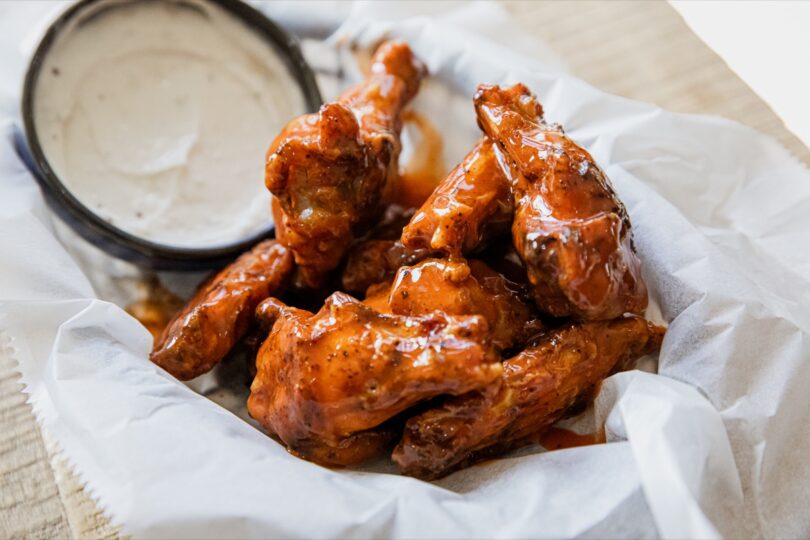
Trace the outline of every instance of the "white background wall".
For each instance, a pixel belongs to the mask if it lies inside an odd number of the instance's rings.
[[[670,4],[682,15],[692,30],[723,58],[726,62],[756,93],[760,95],[782,119],[787,127],[810,147],[810,1],[768,1],[710,0],[696,1],[670,0]]]

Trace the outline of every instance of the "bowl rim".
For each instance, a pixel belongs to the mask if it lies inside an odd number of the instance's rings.
[[[129,261],[137,265],[159,270],[198,270],[212,268],[228,262],[260,241],[274,236],[276,226],[272,223],[245,237],[232,242],[199,248],[174,246],[145,239],[128,232],[106,221],[75,197],[51,167],[42,148],[34,120],[34,93],[44,62],[55,41],[68,24],[87,9],[107,0],[78,0],[52,21],[39,41],[29,62],[23,81],[21,111],[25,142],[31,163],[33,175],[43,191],[47,202],[60,217],[83,238],[112,255]],[[278,52],[302,92],[307,112],[315,112],[323,102],[313,71],[303,56],[298,39],[262,13],[241,0],[193,0],[217,6],[241,21],[248,31],[253,31]],[[187,0],[171,0],[176,3],[192,3]],[[124,3],[138,0],[120,0]]]

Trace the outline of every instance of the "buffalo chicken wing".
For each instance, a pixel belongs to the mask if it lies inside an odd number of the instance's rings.
[[[273,325],[269,336],[258,353],[256,377],[252,385],[248,405],[249,413],[298,455],[323,464],[347,465],[363,461],[376,454],[389,438],[374,429],[422,400],[446,394],[459,395],[486,386],[500,377],[502,367],[496,352],[489,344],[488,324],[481,316],[451,316],[436,312],[422,316],[401,316],[381,313],[343,293],[336,293],[328,298],[323,308],[316,314],[290,307],[274,299],[268,299],[259,308],[260,317]]]
[[[223,270],[200,289],[197,293],[166,327],[156,342],[150,357],[152,361],[180,379],[187,380],[209,371],[224,358],[238,340],[248,333],[254,319],[254,311],[261,302],[270,296],[279,294],[293,270],[292,256],[288,250],[272,239],[259,244]]]
[[[641,314],[647,305],[647,291],[640,272],[640,263],[634,249],[629,219],[622,203],[616,196],[608,179],[589,154],[565,135],[561,128],[544,122],[540,105],[524,85],[518,84],[508,88],[480,85],[474,100],[479,126],[500,146],[516,170],[514,187],[515,213],[512,231],[515,248],[526,266],[538,308],[553,316],[574,316],[586,319],[610,319],[628,312]]]
[[[563,417],[578,402],[591,394],[598,383],[613,372],[630,368],[638,358],[659,349],[664,330],[634,315],[612,321],[572,323],[543,335],[537,342],[503,363],[503,377],[483,390],[451,399],[442,405],[412,418],[407,422],[403,438],[393,453],[393,458],[403,473],[427,479],[439,477],[490,455],[530,443],[532,438]]]
[[[318,113],[305,115],[289,123],[268,148],[265,175],[266,186],[278,200],[273,210],[280,242],[292,250],[302,283],[315,288],[322,283],[324,274],[338,266],[355,236],[364,228],[370,227],[383,211],[395,188],[400,150],[401,111],[416,93],[425,70],[406,44],[399,42],[386,42],[376,52],[368,79],[330,103],[323,105]]]
[[[582,409],[606,376],[632,367],[638,358],[660,348],[665,330],[639,317],[647,306],[647,292],[633,244],[628,213],[594,159],[556,126],[545,123],[540,105],[525,86],[480,86],[473,102],[484,137],[426,199],[398,175],[402,113],[418,89],[426,70],[404,42],[385,42],[376,51],[367,79],[318,111],[291,121],[268,148],[264,181],[271,193],[278,240],[259,244],[204,286],[158,338],[151,360],[184,380],[211,370],[250,329],[259,346],[247,405],[249,413],[293,454],[327,466],[351,466],[388,452],[404,474],[431,480],[482,459],[536,441],[555,422]],[[393,200],[424,204],[415,211],[391,204]]]

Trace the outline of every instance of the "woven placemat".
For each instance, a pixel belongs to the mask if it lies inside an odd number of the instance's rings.
[[[581,0],[577,2],[541,1],[512,1],[503,3],[515,16],[516,23],[549,45],[563,60],[573,74],[608,92],[655,104],[674,111],[724,116],[774,136],[806,164],[810,165],[810,150],[788,131],[773,111],[698,38],[668,4],[661,2]],[[10,347],[0,338],[0,538],[117,538],[117,530],[100,511],[62,460],[53,444],[46,444],[22,392]]]

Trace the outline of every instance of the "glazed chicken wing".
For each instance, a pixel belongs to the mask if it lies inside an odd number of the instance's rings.
[[[613,372],[630,368],[637,358],[659,349],[664,330],[636,316],[629,316],[612,321],[573,323],[547,333],[534,344],[503,363],[503,377],[484,390],[450,399],[444,404],[408,420],[403,438],[393,453],[393,458],[404,474],[426,479],[436,478],[496,453],[530,443],[532,438],[566,415],[568,410],[593,391],[596,384]]]
[[[268,148],[265,175],[266,185],[277,199],[274,211],[279,241],[293,251],[302,283],[313,288],[321,284],[324,273],[337,267],[356,234],[371,225],[384,209],[396,182],[400,144],[400,113],[417,91],[425,70],[404,42],[386,42],[376,52],[368,79],[339,97],[337,101],[323,105],[317,114],[305,115],[289,123]]]
[[[543,328],[520,287],[493,270],[481,261],[473,260],[428,259],[418,264],[400,268],[391,286],[370,291],[367,302],[381,310],[386,308],[396,315],[424,315],[437,311],[453,316],[480,315],[488,322],[492,345],[499,351],[508,350],[521,345]],[[381,304],[379,296],[385,296],[385,301]]]
[[[254,311],[261,301],[280,292],[293,270],[293,258],[288,250],[272,239],[259,244],[223,270],[199,290],[183,309],[171,321],[157,340],[150,356],[152,361],[180,379],[187,380],[209,371],[229,352],[236,342],[248,332],[254,317]]]
[[[271,297],[259,307],[259,316],[273,323],[272,331],[260,350],[257,360],[257,375],[252,385],[248,406],[249,413],[287,445],[291,451],[307,459],[329,465],[346,465],[360,462],[376,454],[390,438],[386,433],[375,429],[416,403],[442,394],[459,395],[486,386],[500,377],[502,366],[494,349],[489,344],[488,324],[481,316],[450,316],[438,312],[414,317],[383,314],[343,293],[334,293],[317,314],[289,307]]]
[[[427,249],[451,255],[471,254],[487,238],[510,230],[514,205],[508,167],[503,164],[503,155],[488,138],[482,138],[464,159],[436,188],[428,199],[415,214],[402,233],[402,244],[411,249]]]
[[[561,127],[544,123],[540,105],[523,84],[507,87],[480,85],[474,101],[479,123],[485,133],[499,145],[516,170],[514,189],[515,213],[512,231],[515,248],[526,266],[537,305],[552,316],[575,316],[592,320],[613,318],[626,313],[642,313],[647,304],[647,291],[640,272],[640,263],[635,253],[629,219],[623,205],[616,196],[608,179],[589,154],[566,136]]]

